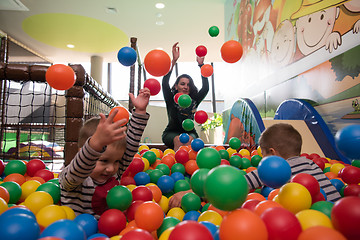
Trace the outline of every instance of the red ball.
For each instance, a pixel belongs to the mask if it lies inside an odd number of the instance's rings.
[[[341,232],[347,239],[351,240],[360,239],[360,230],[359,226],[360,220],[360,197],[349,196],[341,199],[336,202],[333,207],[331,213],[331,220],[333,225],[335,229]]]
[[[314,196],[312,196],[312,204],[313,204],[320,201],[326,201],[325,198],[325,196],[320,192],[319,192]]]
[[[316,153],[312,153],[309,155],[309,159],[320,158],[320,155]]]
[[[178,98],[183,94],[181,93],[177,93],[174,95],[174,99],[175,103],[179,104],[178,103]]]
[[[159,77],[162,76],[166,75],[169,71],[171,66],[171,60],[168,54],[162,50],[158,50],[156,49],[151,51],[145,56],[144,61],[144,65],[146,70],[153,76]]]
[[[341,178],[345,183],[350,184],[356,184],[360,183],[360,168],[353,166],[345,166],[341,171]]]
[[[243,49],[241,45],[238,41],[233,40],[229,40],[222,45],[221,50],[221,54],[222,58],[225,62],[232,63],[239,61],[242,56],[243,52]]]
[[[153,197],[152,191],[147,187],[145,186],[136,186],[132,191],[133,202],[134,201],[138,200],[147,201],[152,201]]]
[[[46,182],[52,179],[54,179],[54,173],[49,170],[45,169],[40,169],[42,170],[38,170],[34,175],[34,177],[41,177]]]
[[[148,232],[142,229],[136,229],[126,232],[121,238],[121,240],[141,240],[154,240],[153,236]]]
[[[126,125],[129,120],[130,115],[129,114],[128,110],[125,108],[121,106],[117,106],[113,108],[112,108],[109,114],[110,115],[116,108],[118,111],[115,116],[113,120],[113,122],[114,122],[125,119],[126,121],[122,124],[120,125],[122,126]]]
[[[321,169],[322,171],[325,167],[325,165],[324,161],[320,158],[315,158],[311,160],[318,165]]]
[[[131,185],[136,185],[136,182],[133,177],[129,176],[123,176],[121,179],[120,184],[124,186]]]
[[[356,184],[351,184],[347,185],[344,189],[344,196],[355,196],[360,197],[360,185]]]
[[[112,237],[119,234],[126,226],[127,221],[126,218],[125,214],[121,211],[117,209],[109,209],[104,212],[100,217],[98,223],[98,228],[99,232],[104,234],[108,236],[108,237]]]
[[[231,165],[229,161],[225,159],[221,159],[220,165]]]
[[[148,88],[150,91],[150,95],[152,96],[156,95],[160,92],[161,88],[159,81],[155,79],[151,78],[147,79],[144,83],[144,88]]]
[[[250,200],[246,200],[242,205],[242,208],[250,210],[250,211],[255,212],[255,209],[258,204],[258,203],[262,202],[258,199],[248,199]]]
[[[194,116],[194,120],[199,124],[201,124],[205,123],[208,119],[208,115],[205,111],[201,110],[200,110],[196,112]]]
[[[207,53],[207,48],[205,46],[201,45],[199,45],[195,50],[197,56],[202,57],[204,57]]]
[[[73,70],[70,66],[68,66],[61,64],[54,64],[47,69],[45,76],[47,83],[53,88],[59,90],[67,90],[73,86],[75,82],[76,78],[76,76]]]
[[[128,168],[130,173],[130,176],[134,176],[139,172],[143,171],[144,169],[144,163],[141,158],[137,157],[134,157],[131,163]]]
[[[312,198],[317,195],[320,191],[320,186],[318,181],[312,175],[305,173],[299,173],[297,174],[291,178],[290,182],[293,182],[298,183],[302,185],[309,191]]]
[[[141,200],[136,200],[134,201],[133,201],[129,207],[125,212],[128,222],[129,222],[135,219],[135,213],[138,207],[143,203],[145,202]]]
[[[189,220],[185,220],[177,224],[173,230],[171,232],[168,239],[171,240],[186,240],[184,239],[191,240],[199,239],[204,240],[213,240],[213,236],[212,235],[205,225],[202,224],[198,222]]]
[[[31,159],[27,164],[27,172],[26,172],[28,176],[33,177],[38,170],[45,169],[46,167],[45,163],[39,159]]]
[[[299,221],[295,215],[287,209],[283,208],[273,207],[275,208],[270,208],[266,210],[261,214],[261,218],[265,224],[268,232],[268,240],[296,240],[302,231],[301,225]]]
[[[2,160],[0,160],[0,175],[2,175],[4,171],[5,167],[5,166]]]
[[[178,149],[175,153],[175,158],[176,162],[180,163],[184,165],[188,160],[189,162],[189,154],[186,150],[182,149]]]

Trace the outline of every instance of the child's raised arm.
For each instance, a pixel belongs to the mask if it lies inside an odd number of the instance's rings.
[[[131,93],[129,93],[130,98],[132,102],[135,107],[135,111],[138,113],[142,114],[146,114],[146,109],[148,105],[150,96],[150,91],[148,88],[144,88],[140,90],[138,95],[135,99],[135,96]]]

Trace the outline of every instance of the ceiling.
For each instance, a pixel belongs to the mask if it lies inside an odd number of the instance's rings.
[[[68,63],[89,62],[92,56],[101,56],[105,62],[117,62],[117,51],[124,46],[130,46],[130,37],[136,37],[141,61],[149,51],[159,48],[165,50],[171,57],[171,47],[175,42],[179,42],[181,52],[179,61],[184,62],[196,61],[195,48],[200,45],[206,46],[208,52],[205,60],[211,62],[221,61],[220,49],[224,41],[224,4],[226,0],[93,0],[0,0],[0,30],[13,39],[23,44],[53,62],[64,62]],[[9,51],[10,55],[17,61],[30,60],[29,52],[21,53],[17,51],[22,48],[12,46]],[[220,34],[216,37],[211,37],[207,31],[212,26],[217,26],[220,30]],[[161,2],[166,6],[161,9],[156,8],[155,4]],[[69,49],[66,44],[73,44],[75,48]],[[14,7],[18,10],[8,10]]]

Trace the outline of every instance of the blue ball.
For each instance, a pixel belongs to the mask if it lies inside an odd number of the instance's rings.
[[[291,177],[291,168],[289,164],[286,160],[281,157],[277,156],[270,156],[263,158],[260,162],[257,169],[260,180],[266,185],[273,188],[278,188],[280,187],[289,181]]]
[[[34,240],[38,239],[40,234],[40,228],[35,218],[27,214],[16,214],[14,215],[0,215],[0,239],[5,240],[23,239]]]
[[[327,195],[323,189],[321,188],[320,187],[320,191],[323,196],[324,196],[325,200],[326,202],[327,200]]]
[[[85,214],[81,214],[75,217],[74,221],[80,225],[84,231],[86,235],[86,237],[89,237],[98,232],[98,223],[96,219],[93,215],[84,213]]]
[[[97,234],[94,234],[87,238],[87,240],[89,240],[97,238],[101,238],[108,239],[108,236],[105,234],[99,233],[95,233]]]
[[[337,147],[341,153],[345,156],[350,159],[360,159],[360,152],[358,148],[360,145],[360,124],[356,124],[358,125],[350,125],[343,128],[338,131],[335,136],[335,142]]]
[[[190,220],[197,221],[201,213],[199,211],[195,211],[194,210],[186,212],[183,218],[183,221],[188,220]]]
[[[185,178],[184,174],[183,174],[179,172],[175,172],[173,173],[169,176],[173,178],[175,182],[179,180],[184,180]]]
[[[330,181],[334,186],[337,190],[339,193],[340,191],[343,187],[345,184],[339,179],[331,179]]]
[[[200,223],[207,227],[208,231],[209,230],[213,237],[215,237],[216,231],[217,233],[218,228],[214,223],[207,221],[201,221]]]
[[[184,144],[188,142],[190,138],[188,134],[187,133],[183,133],[181,134],[180,134],[179,138],[180,142]]]
[[[44,230],[40,236],[40,238],[48,237],[52,236],[53,237],[63,238],[65,240],[86,240],[86,236],[85,232],[81,227],[81,226],[74,221],[66,219],[62,219],[55,222],[51,224],[46,228]]]
[[[204,148],[204,144],[203,140],[199,139],[201,138],[197,138],[193,140],[192,140],[191,144],[191,148],[195,151],[197,152],[203,148]]]
[[[127,47],[122,47],[118,52],[117,56],[118,60],[122,65],[127,66],[131,66],[135,63],[137,59],[137,55],[135,50],[133,48]]]
[[[16,207],[7,210],[1,214],[1,218],[7,217],[8,216],[21,214],[22,215],[27,215],[35,219],[36,220],[35,214],[29,209],[28,208],[20,207]]]
[[[171,192],[174,188],[175,182],[173,178],[167,175],[164,175],[160,177],[157,182],[157,186],[159,187],[163,194]]]
[[[267,198],[271,191],[275,189],[267,186],[263,186],[261,189],[260,194],[266,198]]]
[[[151,180],[149,174],[145,172],[141,172],[137,173],[134,177],[135,182],[137,186],[141,185],[145,185],[149,183],[150,183]]]

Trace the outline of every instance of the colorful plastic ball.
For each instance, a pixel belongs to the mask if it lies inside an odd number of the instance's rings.
[[[196,47],[195,52],[198,57],[202,57],[206,56],[207,52],[207,48],[204,46],[202,45],[198,45],[200,46]]]
[[[0,215],[0,235],[2,240],[6,240],[23,239],[35,240],[39,238],[40,232],[40,228],[35,218],[26,214],[16,214],[12,215],[5,215],[7,216]]]
[[[312,203],[312,199],[310,194],[308,190],[302,185],[298,183],[288,183],[286,184],[280,188],[278,195],[278,200],[279,202],[282,206],[290,211],[295,214],[301,210],[305,210],[310,208]]]
[[[135,180],[137,186],[141,185],[145,185],[149,183],[150,181],[150,177],[148,173],[144,172],[140,172],[138,173],[134,176],[134,180]]]
[[[66,218],[66,219],[73,220],[75,219],[76,215],[73,209],[68,206],[62,205],[61,207],[65,212],[67,217]]]
[[[155,183],[156,184],[159,178],[165,174],[159,169],[155,169],[153,170],[148,174],[150,177],[150,181],[151,183]]]
[[[67,217],[66,213],[61,206],[55,205],[48,205],[39,210],[37,214],[36,213],[36,218],[39,225],[45,228],[56,221],[63,219],[67,219]]]
[[[199,168],[206,168],[211,169],[219,165],[220,165],[221,159],[221,157],[219,153],[216,149],[208,147],[206,148],[202,148],[198,153],[196,159],[197,165],[198,163]]]
[[[144,186],[138,186],[131,191],[132,197],[132,201],[141,200],[145,202],[146,201],[151,201],[153,200],[153,196],[152,192],[148,187]]]
[[[5,187],[1,186],[0,187],[0,197],[7,203],[8,203],[10,199],[10,195],[8,191]]]
[[[165,193],[169,193],[174,189],[175,181],[171,177],[167,175],[164,175],[160,177],[157,182],[157,186],[159,187],[163,194]]]
[[[211,37],[214,37],[218,36],[219,32],[219,28],[216,26],[211,26],[208,30],[208,32]]]
[[[40,236],[41,238],[50,237],[57,237],[68,240],[85,240],[86,236],[84,230],[74,221],[66,219],[65,219],[54,222],[46,228],[44,230],[41,234]]]
[[[187,94],[183,94],[179,96],[178,99],[178,103],[180,107],[185,108],[189,107],[191,105],[192,101],[191,97]]]
[[[296,212],[296,216],[299,221],[301,225],[303,230],[305,230],[311,227],[316,226],[323,226],[331,228],[333,228],[332,222],[331,221],[328,217],[328,216],[321,212],[316,210],[310,209],[304,209],[306,210],[302,210],[297,213]]]
[[[179,222],[180,224],[180,220],[174,217],[165,217],[163,220],[163,221],[161,225],[157,230],[157,235],[160,236],[161,236],[163,232],[167,229],[172,228],[170,227],[175,227]],[[200,213],[199,214],[200,216]]]
[[[34,192],[32,193],[25,199],[24,204],[27,207],[35,214],[41,209],[46,206],[53,204],[53,199],[49,193],[41,191],[37,191],[39,192]]]
[[[192,140],[191,143],[191,148],[195,151],[197,152],[204,148],[205,145],[203,140],[199,138],[196,138]]]
[[[123,126],[127,124],[129,120],[129,113],[127,109],[121,106],[117,106],[113,108],[112,108],[109,114],[110,115],[116,108],[118,111],[115,116],[113,120],[115,122],[122,120],[125,120],[125,122],[120,125]]]
[[[147,240],[152,240],[154,239],[152,235],[147,231],[142,229],[134,229],[130,231],[125,233],[121,238],[123,240],[132,240],[136,239]]]
[[[307,188],[307,189],[313,198],[315,196],[320,192],[320,186],[318,181],[312,175],[305,173],[299,173],[297,174],[291,178],[290,182],[295,182],[300,184]]]
[[[210,222],[206,221],[201,221],[200,223],[203,225],[209,230],[213,237],[214,237],[216,232],[218,231],[218,227],[214,224]]]
[[[286,209],[277,207],[273,207],[266,210],[260,215],[261,218],[264,222],[268,231],[269,240],[296,240],[302,231],[301,225],[299,221],[294,214]]]
[[[237,168],[230,166],[225,165],[221,165],[209,171],[208,175],[205,181],[204,190],[205,195],[208,201],[215,207],[221,210],[231,211],[241,206],[245,200],[247,196],[248,192],[248,187],[247,182],[243,174]]]
[[[5,165],[3,161],[1,159],[0,162],[0,177],[3,173],[5,168]]]
[[[52,197],[55,205],[56,204],[60,201],[60,187],[54,183],[50,182],[46,182],[46,183],[40,185],[36,190],[37,191],[43,191],[49,193]]]
[[[194,239],[209,240],[213,240],[213,237],[210,232],[205,226],[200,223],[193,221],[182,221],[181,223],[177,224],[170,234],[169,239],[170,240],[175,240]]]
[[[128,222],[129,222],[135,219],[135,213],[138,207],[143,203],[145,202],[142,200],[134,200],[125,212]]]
[[[187,220],[198,221],[199,215],[200,217],[200,212],[198,211],[190,211],[186,212],[183,218],[183,221]]]
[[[360,217],[360,198],[355,196],[347,196],[337,201],[334,205],[331,214],[331,220],[333,225],[335,229],[339,231],[348,239],[360,239],[360,231],[359,227]]]
[[[225,149],[222,149],[218,150],[218,151],[222,160],[223,159],[229,160],[229,154]]]
[[[9,207],[7,201],[5,200],[1,197],[0,198],[0,215],[7,210],[8,210]]]
[[[147,53],[144,59],[144,65],[147,72],[154,76],[158,77],[166,75],[169,71],[171,66],[171,60],[168,54],[164,51],[155,49]]]
[[[148,160],[150,165],[152,165],[154,162],[155,164],[155,162],[157,158],[156,153],[152,151],[148,151],[144,153],[142,157],[147,159]]]
[[[3,187],[8,191],[9,195],[9,199],[8,203],[10,204],[14,204],[18,202],[21,196],[22,192],[21,186],[18,183],[14,182],[5,182],[1,183],[2,188]]]
[[[242,159],[239,155],[235,155],[233,154],[229,159],[229,161],[230,165],[240,169],[242,166],[241,167]]]
[[[178,180],[177,182],[176,180],[174,187],[174,191],[175,193],[185,191],[190,190],[190,183],[186,180]]]
[[[234,63],[240,60],[243,54],[243,50],[242,46],[238,41],[234,40],[229,40],[223,44],[220,51],[221,51],[221,56],[224,61],[228,63]]]
[[[45,169],[46,167],[45,163],[39,159],[32,159],[26,164],[27,170],[26,172],[28,176],[33,177],[38,170]]]
[[[187,163],[186,161],[185,167],[186,173],[190,175],[191,176],[195,171],[199,169],[198,164],[197,166],[196,160],[193,159],[189,160]]]
[[[231,137],[233,138],[230,138],[229,142],[229,146],[234,149],[236,149],[240,148],[241,144],[241,143],[240,139],[236,137]]]
[[[348,184],[350,185],[346,185],[346,187],[344,189],[344,196],[360,196],[360,185],[356,184]]]
[[[3,179],[3,182],[15,182],[19,184],[21,186],[26,180],[24,175],[17,173],[13,173],[8,175]]]
[[[199,110],[195,112],[194,118],[195,122],[199,123],[197,124],[202,124],[206,122],[208,119],[208,115],[205,111],[201,110]]]
[[[247,209],[236,209],[224,217],[224,218],[220,226],[220,230],[219,235],[221,240],[234,240],[241,239],[260,240],[264,240],[268,239],[268,233],[265,224],[260,217],[256,214]]]
[[[150,95],[153,96],[157,95],[160,91],[161,90],[161,86],[158,80],[151,78],[147,79],[144,83],[144,88],[148,88],[150,91]]]
[[[211,77],[209,76],[213,75],[213,70],[214,72],[212,65],[208,64],[204,64],[201,68],[200,71],[201,69],[201,75],[204,77]]]
[[[150,232],[157,230],[161,225],[163,223],[164,217],[164,213],[162,209],[157,203],[150,201],[146,202],[145,202],[138,207],[135,213],[135,221],[137,226]]]
[[[13,160],[9,162],[8,162],[5,167],[4,172],[6,176],[7,176],[13,173],[18,173],[22,175],[24,175],[26,172],[26,165],[23,161],[19,160]]]
[[[98,221],[98,231],[101,233],[105,234],[109,237],[111,237],[119,234],[126,226],[127,221],[126,218],[125,214],[120,210],[116,209],[108,209],[110,210],[106,210],[103,214],[102,213]]]
[[[52,179],[54,179],[54,173],[47,169],[40,169],[42,170],[38,170],[35,174],[34,177],[40,177],[44,179],[45,181],[46,182]]]
[[[351,166],[347,166],[341,170],[341,178],[345,183],[350,184],[359,184],[360,182],[360,169],[359,167]]]
[[[350,125],[343,128],[338,131],[335,135],[335,142],[337,147],[340,151],[345,156],[350,159],[360,159],[360,150],[359,152],[358,147],[360,144],[360,124],[355,124],[357,125]]]
[[[201,205],[201,200],[199,196],[194,193],[190,192],[188,192],[182,197],[181,201],[181,205],[182,209],[186,212],[191,211],[197,211],[200,209]]]
[[[117,209],[123,211],[127,209],[130,205],[133,199],[132,194],[132,193],[127,187],[120,185],[119,185],[110,189],[106,197],[106,202],[109,208],[112,209]],[[152,195],[151,198],[152,200]]]
[[[135,50],[133,48],[129,47],[122,47],[118,52],[117,56],[118,60],[122,65],[127,66],[131,66],[136,62],[137,58],[137,54]]]
[[[336,188],[339,193],[341,189],[345,186],[344,182],[339,179],[338,179],[334,178],[336,179],[331,179],[330,181],[335,188]]]
[[[76,77],[75,73],[71,67],[61,64],[54,64],[47,69],[45,76],[47,83],[53,88],[57,90],[67,90],[71,88],[75,83],[76,79]]]
[[[179,135],[179,139],[181,143],[187,143],[188,142],[190,138],[188,134],[187,133],[183,133]]]
[[[178,101],[179,97],[184,93],[176,93],[174,96],[174,102],[178,104]]]
[[[87,240],[110,240],[110,239],[107,235],[100,233],[96,233],[92,235],[87,238]]]
[[[262,159],[258,166],[258,174],[261,181],[266,185],[273,188],[278,188],[280,187],[289,181],[291,176],[291,168],[288,162],[284,159],[278,156],[269,156]]]
[[[321,212],[328,216],[330,220],[331,218],[331,212],[334,205],[334,203],[333,202],[325,201],[318,201],[314,203],[313,203],[310,209],[316,210]]]
[[[173,173],[178,172],[184,174],[185,174],[185,166],[183,164],[179,163],[175,163],[171,168],[171,172]]]
[[[185,164],[188,160],[189,162],[189,154],[186,150],[182,149],[178,149],[175,154],[175,158],[176,162],[183,164]]]
[[[334,229],[328,227],[322,226],[314,226],[302,231],[297,240],[346,240],[345,236],[338,231]]]

